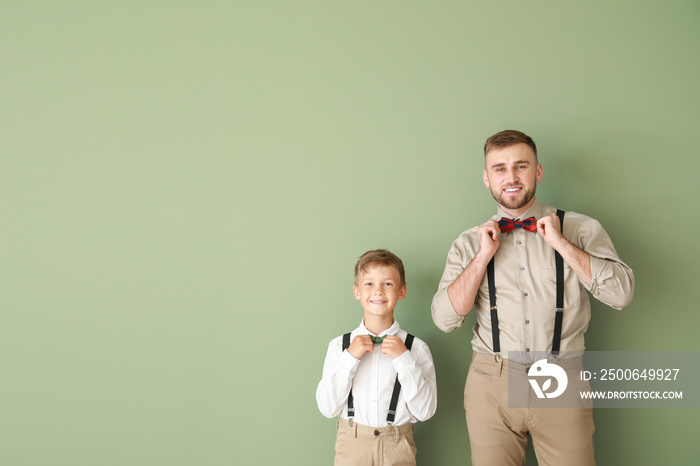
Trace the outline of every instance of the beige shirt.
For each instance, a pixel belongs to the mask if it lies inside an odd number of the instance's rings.
[[[500,245],[494,257],[495,271],[496,305],[498,310],[501,350],[502,357],[509,358],[508,352],[524,352],[518,355],[512,354],[510,359],[522,359],[522,363],[533,362],[528,353],[551,351],[555,316],[556,296],[555,250],[536,232],[517,229],[499,236]],[[585,349],[584,336],[591,316],[588,292],[598,300],[616,309],[621,309],[631,301],[634,289],[633,271],[620,260],[609,237],[597,220],[574,212],[566,212],[562,236],[590,255],[592,278],[590,286],[584,284],[568,264],[564,263],[564,309],[561,345],[562,357],[567,357],[567,352],[581,352]],[[432,314],[435,324],[443,331],[450,332],[463,325],[465,318],[456,312],[447,294],[447,289],[474,258],[480,247],[476,227],[462,233],[454,242],[447,258],[446,265],[438,290],[432,301]],[[493,354],[488,283],[485,273],[475,301],[476,318],[472,348],[477,353]],[[556,209],[536,201],[519,219],[555,215]],[[499,208],[497,215],[492,218],[497,221],[502,217],[512,218]]]

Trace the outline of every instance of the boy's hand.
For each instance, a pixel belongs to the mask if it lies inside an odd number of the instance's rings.
[[[353,340],[347,350],[354,358],[359,360],[365,354],[373,351],[373,343],[369,335],[357,335]]]
[[[398,357],[408,350],[401,339],[399,337],[388,335],[383,341],[381,347],[381,353],[389,355],[393,359]]]

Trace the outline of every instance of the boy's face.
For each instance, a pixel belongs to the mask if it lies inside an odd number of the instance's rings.
[[[406,285],[401,286],[399,273],[395,267],[383,265],[371,265],[366,271],[359,276],[357,282],[353,287],[354,294],[357,300],[361,302],[365,312],[365,316],[369,316],[384,317],[388,315],[393,316],[393,311],[398,301],[403,300],[406,294]]]

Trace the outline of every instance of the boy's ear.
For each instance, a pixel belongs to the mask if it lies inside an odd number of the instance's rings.
[[[355,297],[355,299],[360,300],[360,294],[358,289],[356,285],[353,285],[353,293]]]
[[[407,292],[407,288],[406,285],[403,285],[399,293],[398,300],[403,300],[405,297]]]

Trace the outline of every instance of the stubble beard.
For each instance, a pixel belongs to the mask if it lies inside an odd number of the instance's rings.
[[[517,198],[505,199],[501,192],[495,192],[494,189],[491,189],[492,196],[497,203],[502,206],[508,209],[512,210],[516,210],[521,208],[528,204],[535,196],[536,188],[536,183],[532,190],[524,189],[521,197]]]

